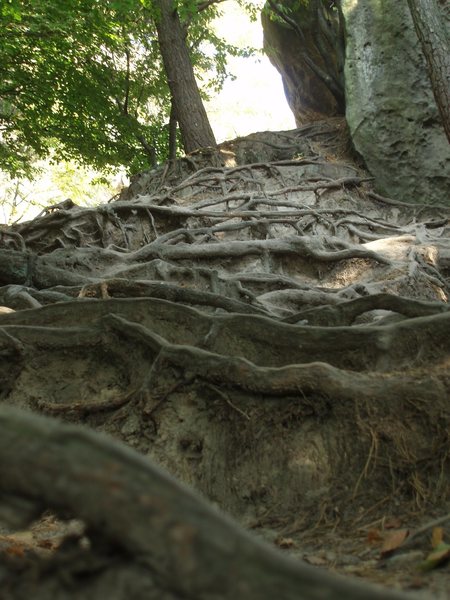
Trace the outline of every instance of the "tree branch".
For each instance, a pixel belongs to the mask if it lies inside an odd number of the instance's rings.
[[[205,0],[204,2],[200,2],[197,4],[197,8],[198,12],[201,12],[213,5],[221,3],[226,1],[228,0]]]

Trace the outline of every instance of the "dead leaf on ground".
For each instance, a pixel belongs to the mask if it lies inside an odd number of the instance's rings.
[[[432,548],[436,549],[439,545],[443,543],[443,528],[441,527],[434,527],[432,531],[432,543],[431,541]]]
[[[385,558],[391,554],[400,547],[409,535],[409,529],[400,529],[393,532],[386,536],[381,549],[381,557]]]
[[[378,529],[370,529],[367,534],[367,539],[368,543],[376,545],[382,542],[384,537],[382,531]]]

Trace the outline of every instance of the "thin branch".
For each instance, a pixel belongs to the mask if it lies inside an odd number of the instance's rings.
[[[226,1],[228,0],[206,0],[203,2],[199,2],[197,5],[197,12],[201,12],[213,5],[215,5]]]

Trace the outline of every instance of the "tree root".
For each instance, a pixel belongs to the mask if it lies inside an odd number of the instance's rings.
[[[363,596],[369,600],[403,600],[409,596],[399,592],[383,590],[367,584],[349,581],[285,557],[243,531],[233,521],[214,510],[202,499],[145,459],[123,446],[84,429],[64,425],[48,419],[2,408],[0,412],[0,488],[40,507],[51,508],[59,512],[68,510],[86,523],[88,531],[95,531],[110,545],[121,549],[134,561],[146,566],[150,577],[157,573],[156,580],[167,598],[189,598],[197,600],[210,600],[214,598],[251,600],[298,599],[299,595],[310,600],[345,598],[359,600]],[[3,584],[9,585],[4,566],[2,574]],[[58,586],[58,576],[54,573],[53,586]],[[96,580],[93,573],[89,581]],[[12,591],[9,597],[17,598]]]

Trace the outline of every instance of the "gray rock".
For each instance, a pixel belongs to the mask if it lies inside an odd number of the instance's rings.
[[[132,413],[127,419],[123,425],[121,429],[121,433],[125,436],[136,434],[140,430],[141,424],[140,426],[140,421],[138,416]]]
[[[435,203],[450,204],[450,146],[446,138],[432,92],[425,61],[413,25],[406,0],[367,0],[363,3],[352,0],[343,0],[342,5],[347,33],[345,75],[346,85],[346,115],[355,148],[362,156],[375,179],[376,188],[381,193],[402,201],[429,204]],[[449,9],[442,6],[442,21],[448,15]],[[450,34],[449,19],[446,26]]]
[[[343,114],[344,106],[338,102],[326,84],[313,72],[303,58],[306,53],[323,72],[343,83],[342,63],[343,53],[337,54],[336,27],[338,23],[337,19],[328,23],[329,27],[328,38],[320,34],[315,13],[308,4],[285,0],[284,5],[291,10],[289,17],[293,19],[302,33],[302,37],[287,24],[276,18],[270,18],[263,10],[261,17],[264,34],[264,46],[267,56],[280,73],[282,77],[286,97],[299,127],[305,123]],[[319,37],[326,54],[326,59],[318,52],[317,41]]]

